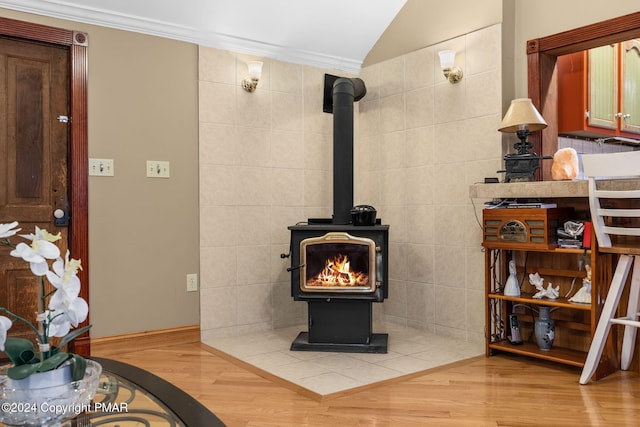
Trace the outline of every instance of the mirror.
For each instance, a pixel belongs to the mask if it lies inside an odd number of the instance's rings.
[[[558,56],[577,52],[640,37],[640,12],[630,14],[538,39],[528,40],[527,45],[528,79],[528,93],[533,102],[548,123],[548,127],[544,130],[531,135],[528,140],[534,145],[533,150],[543,156],[552,156],[558,148],[558,125],[557,86],[558,82],[557,61]],[[551,180],[551,162],[543,162],[536,179]]]

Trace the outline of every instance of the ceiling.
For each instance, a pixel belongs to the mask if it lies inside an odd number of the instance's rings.
[[[230,50],[290,61],[346,70],[357,71],[365,57],[407,0],[180,0],[0,0],[0,7],[81,22],[134,31]]]
[[[455,14],[441,2],[428,0],[154,0],[0,0],[0,7],[13,10],[164,37],[222,49],[324,68],[358,73],[362,65],[379,62],[494,23],[495,19],[495,6],[501,0],[458,0]]]

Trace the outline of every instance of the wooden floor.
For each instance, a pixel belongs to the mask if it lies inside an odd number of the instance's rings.
[[[401,427],[420,426],[607,426],[640,426],[640,376],[633,372],[619,372],[598,382],[583,386],[578,384],[580,370],[513,355],[500,355],[490,358],[478,357],[427,372],[413,378],[321,400],[310,398],[291,390],[282,384],[262,378],[254,372],[210,352],[202,344],[193,344],[144,350],[110,357],[145,369],[169,381],[190,394],[210,409],[229,427],[240,426],[397,426]]]

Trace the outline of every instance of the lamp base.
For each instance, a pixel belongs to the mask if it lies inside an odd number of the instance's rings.
[[[258,83],[258,79],[245,78],[242,82],[242,86],[245,91],[250,92],[254,92],[256,88]]]
[[[529,153],[525,154],[508,154],[504,156],[505,166],[505,170],[499,170],[498,173],[506,173],[504,181],[505,183],[512,182],[530,182],[535,181],[535,173],[540,167],[540,160],[553,158],[548,156],[542,157],[534,153]]]

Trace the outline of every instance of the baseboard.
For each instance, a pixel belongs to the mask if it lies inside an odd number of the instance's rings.
[[[92,338],[90,342],[91,355],[106,357],[119,354],[160,347],[170,345],[176,345],[196,342],[200,342],[200,325],[191,325],[180,327],[118,335],[96,338]]]

